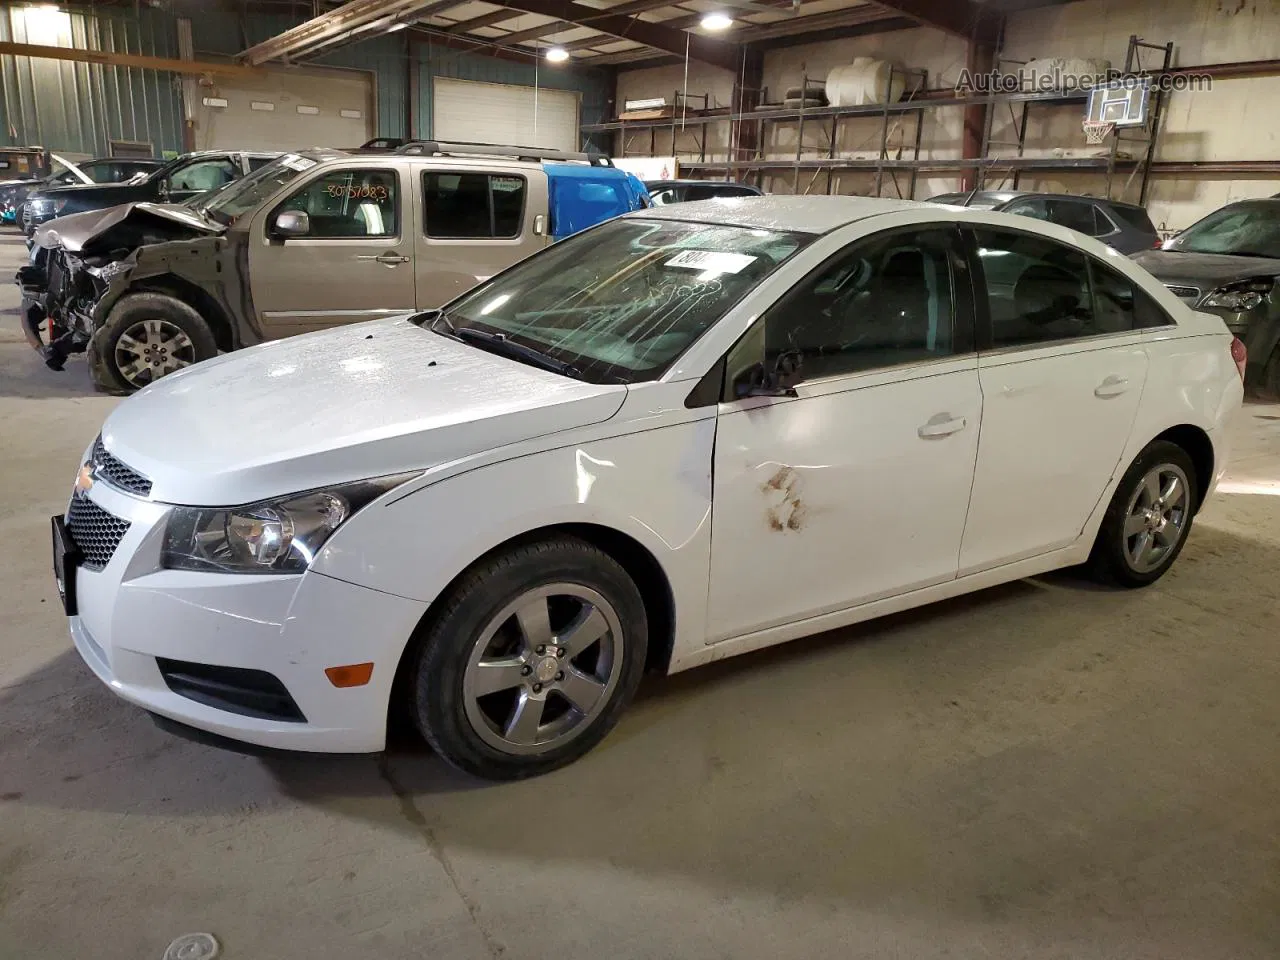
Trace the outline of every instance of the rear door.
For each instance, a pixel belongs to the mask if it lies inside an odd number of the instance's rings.
[[[983,417],[976,472],[960,558],[960,576],[1052,551],[1075,543],[1112,477],[1125,466],[1120,462],[1139,404],[1148,367],[1142,325],[1135,312],[1135,289],[1124,276],[1073,247],[1041,236],[1012,230],[985,228],[967,232],[975,267],[979,323],[979,377],[983,398]]]
[[[428,310],[441,305],[546,245],[548,224],[548,189],[546,173],[533,167],[510,170],[413,165],[416,223],[413,238],[416,307]]]
[[[267,337],[272,338],[412,311],[414,307],[413,240],[407,181],[410,167],[406,162],[380,159],[373,162],[347,162],[318,171],[299,183],[285,199],[256,214],[250,232],[249,266],[254,309]],[[276,216],[285,211],[306,212],[312,230],[307,236],[283,238],[272,230]]]

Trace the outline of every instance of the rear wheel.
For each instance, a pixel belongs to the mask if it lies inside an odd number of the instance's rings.
[[[1099,580],[1128,587],[1145,586],[1156,581],[1172,566],[1186,541],[1198,504],[1199,494],[1194,466],[1188,454],[1179,445],[1166,441],[1157,441],[1145,448],[1126,472],[1117,488],[1100,527],[1089,561],[1089,571]]]
[[[433,748],[452,765],[482,778],[506,780],[538,775],[572,762],[595,746],[615,723],[639,684],[645,660],[648,629],[643,599],[624,569],[607,554],[586,542],[567,537],[519,547],[481,562],[455,587],[424,635],[414,675],[413,707],[419,728]]]
[[[89,366],[99,387],[118,393],[131,393],[169,374],[217,354],[216,341],[207,323],[193,307],[166,294],[144,292],[127,295],[114,306],[102,328],[92,337],[89,347]]]

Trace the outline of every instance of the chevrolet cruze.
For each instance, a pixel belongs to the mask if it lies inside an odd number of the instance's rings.
[[[1172,566],[1225,465],[1227,422],[1241,404],[1244,349],[1218,317],[1195,312],[1123,255],[1067,229],[1017,216],[882,199],[772,197],[705,201],[631,213],[549,247],[436,310],[306,335],[192,365],[121,402],[86,451],[65,514],[53,518],[54,564],[76,649],[117,695],[184,727],[269,747],[348,752],[382,750],[390,715],[406,715],[447,761],[484,778],[516,778],[548,771],[584,755],[618,720],[646,669],[666,673],[1073,564],[1121,587],[1150,585]]]

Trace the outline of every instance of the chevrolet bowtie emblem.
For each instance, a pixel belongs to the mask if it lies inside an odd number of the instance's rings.
[[[87,493],[94,484],[93,469],[93,463],[86,463],[81,466],[75,482],[75,491],[82,493]]]

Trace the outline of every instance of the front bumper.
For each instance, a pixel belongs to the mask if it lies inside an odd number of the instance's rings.
[[[260,746],[306,751],[351,753],[380,751],[384,746],[391,686],[403,649],[426,608],[423,604],[309,572],[299,575],[232,575],[160,569],[159,556],[164,527],[172,508],[121,492],[99,480],[85,496],[97,506],[130,525],[100,571],[82,566],[75,571],[76,615],[68,618],[74,645],[88,666],[115,694],[151,712],[208,733]],[[283,685],[305,719],[296,721],[267,719],[213,706],[177,692],[165,678],[157,659],[269,673]],[[342,689],[332,686],[324,672],[326,667],[371,661],[376,665],[368,685]]]

